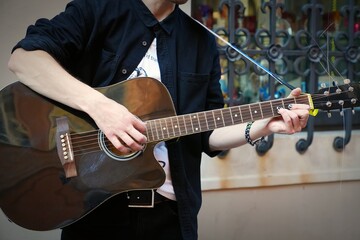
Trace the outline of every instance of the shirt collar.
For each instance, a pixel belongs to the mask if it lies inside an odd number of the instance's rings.
[[[167,17],[163,20],[164,21],[158,22],[158,21],[153,15],[143,2],[142,0],[134,0],[130,2],[132,2],[135,10],[141,20],[147,27],[152,28],[156,25],[160,24],[161,28],[168,34],[170,35],[174,28],[176,24],[176,20],[179,13],[179,7],[180,6],[176,5],[174,11]]]

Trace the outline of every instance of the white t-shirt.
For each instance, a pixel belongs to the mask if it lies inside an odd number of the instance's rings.
[[[129,77],[128,79],[140,77],[151,77],[161,81],[161,77],[160,70],[157,57],[156,44],[156,37],[152,43],[147,52],[141,61],[138,66],[134,71]],[[166,147],[165,142],[160,142],[155,146],[153,154],[155,158],[163,168],[166,174],[166,179],[163,185],[159,188],[157,190],[158,193],[172,200],[176,200],[171,178],[169,160],[168,155],[168,151]]]

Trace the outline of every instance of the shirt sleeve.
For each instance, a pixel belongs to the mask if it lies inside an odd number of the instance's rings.
[[[90,6],[87,6],[83,0],[70,2],[66,7],[65,10],[50,20],[43,18],[37,20],[35,24],[28,27],[25,38],[24,38],[15,45],[12,51],[18,48],[22,48],[29,51],[34,50],[43,50],[47,52],[51,55],[63,65],[66,65],[67,60],[80,52],[85,47],[91,31],[88,27],[95,25],[91,22],[94,18]]]

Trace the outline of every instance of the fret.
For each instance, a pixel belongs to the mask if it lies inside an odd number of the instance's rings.
[[[224,120],[224,124],[225,126],[229,126],[234,124],[234,120],[233,122],[231,111],[230,108],[226,108],[222,109],[222,115]]]
[[[224,123],[222,115],[221,110],[215,110],[213,111],[214,117],[214,118],[216,125],[217,128],[223,127],[225,126]]]
[[[190,117],[192,125],[193,132],[199,132],[201,131],[200,124],[198,116],[198,114],[194,113],[196,114],[191,114]]]
[[[219,110],[219,111],[221,115],[223,126],[226,126],[224,117],[223,112],[223,110]]]
[[[215,110],[211,111],[213,117],[214,123],[214,129],[218,128],[217,127],[217,123],[215,114]]]
[[[188,133],[187,130],[186,122],[185,115],[182,116],[182,121],[183,125],[182,126],[184,129],[184,131],[182,131],[182,135],[184,135]]]
[[[249,111],[249,107],[247,106],[240,106],[239,109],[240,107],[240,111],[242,118],[243,122],[247,122],[252,121],[251,111]]]
[[[152,123],[153,127],[152,125],[152,131],[154,132],[153,137],[154,135],[154,140],[158,140],[159,138],[159,137],[156,126],[157,121],[156,120],[152,121]]]
[[[262,102],[261,104],[262,114],[262,118],[266,118],[276,116],[273,113],[273,111],[271,101],[266,101],[268,102]]]
[[[179,132],[179,136],[182,135],[181,126],[181,124],[180,117],[179,117],[175,119],[177,119],[177,120]]]
[[[159,119],[160,129],[160,131],[159,131],[161,134],[160,139],[165,139],[167,138],[166,135],[167,130],[165,121],[163,120],[165,119]]]
[[[278,109],[283,107],[283,103],[282,105],[281,100],[273,100],[272,102],[273,104],[272,103],[273,108],[272,106],[273,112],[277,113],[273,116],[278,115],[279,115],[278,113]]]
[[[149,142],[154,141],[155,139],[154,133],[153,132],[153,128],[151,122],[152,124],[152,121],[148,121],[147,124],[148,125],[146,130],[147,132],[147,137]]]
[[[265,118],[264,117],[263,110],[261,104],[262,103],[258,103],[260,110],[261,115],[261,119]]]
[[[206,130],[210,130],[207,117],[206,114],[206,112],[201,113],[203,114],[203,119],[205,120],[206,126]]]
[[[269,101],[272,113],[272,116],[275,116],[274,109],[272,102],[273,101]]]
[[[285,106],[286,104],[286,109],[289,109],[289,105],[294,103],[294,99],[296,103],[296,101],[295,98],[288,98],[283,100],[284,104]]]
[[[216,127],[215,118],[213,112],[214,111],[209,111],[205,112],[205,113],[207,121],[209,131],[211,129],[215,129]]]
[[[283,109],[284,108],[286,108],[284,103],[284,99],[281,99]]]
[[[248,105],[250,110],[251,118],[252,121],[259,119],[262,119],[262,115],[260,105],[258,104],[252,104]]]
[[[179,118],[177,117],[172,117],[171,120],[172,118],[172,123],[174,134],[174,136],[180,136],[181,134],[180,128],[179,125]]]
[[[243,123],[242,115],[240,109],[240,107],[238,106],[234,107],[229,108],[231,109],[232,119],[234,123],[234,124],[238,124]]]
[[[201,131],[205,131],[209,130],[206,117],[205,112],[199,112],[197,113],[200,127]]]
[[[165,121],[167,129],[168,137],[169,138],[171,139],[172,138],[176,135],[174,135],[174,130],[173,130],[171,122],[171,118],[166,118]]]
[[[171,117],[167,120],[170,121],[171,126],[169,127],[171,128],[173,137],[177,136],[176,135],[173,122],[173,117]]]
[[[185,119],[186,132],[187,134],[190,133],[190,134],[194,132],[194,128],[191,120],[191,115],[183,115],[185,116],[184,120]]]
[[[254,121],[254,119],[252,115],[252,111],[250,105],[251,104],[248,105],[250,116],[251,116],[251,120]]]
[[[157,126],[158,121],[156,120],[154,120],[153,123],[156,135],[155,135],[157,140],[160,140],[161,139],[159,133],[158,128],[158,124]]]

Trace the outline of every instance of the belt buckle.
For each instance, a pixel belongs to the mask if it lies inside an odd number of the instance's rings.
[[[127,192],[127,197],[129,201],[128,207],[135,208],[152,208],[154,207],[154,203],[155,191],[153,190],[140,190],[142,195],[138,194],[137,197],[135,193],[132,197],[131,191],[129,192]],[[151,201],[152,202],[148,204],[144,204],[144,200],[145,202],[147,198],[148,200],[150,196]],[[135,190],[134,193],[136,192]],[[145,197],[145,201],[144,199]],[[147,195],[148,194],[150,195]]]

